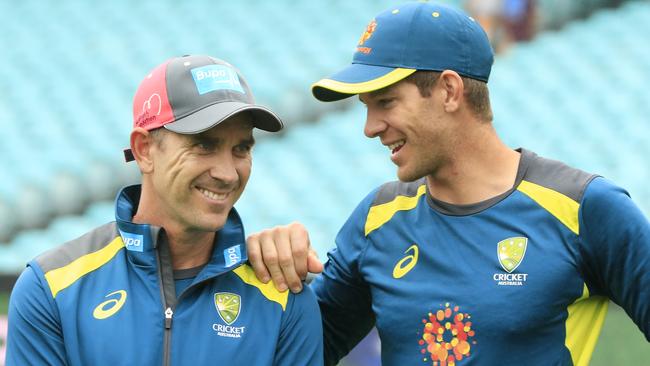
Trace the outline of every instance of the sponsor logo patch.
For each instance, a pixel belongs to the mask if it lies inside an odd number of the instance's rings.
[[[358,42],[358,44],[357,51],[365,54],[369,54],[372,50],[372,48],[363,46],[366,41],[371,38],[377,26],[377,22],[374,18],[367,26],[360,38]]]
[[[202,95],[213,91],[226,90],[236,91],[240,93],[245,94],[237,74],[232,68],[222,65],[205,65],[207,66],[198,67],[191,70],[192,75],[198,91],[200,95]]]
[[[360,38],[358,44],[360,46],[361,46],[369,39],[370,39],[376,28],[377,24],[376,20],[373,19],[367,26]]]
[[[120,231],[121,236],[127,250],[139,252],[143,252],[143,243],[144,239],[143,235],[135,234],[127,232]]]
[[[223,255],[224,255],[225,265],[226,268],[230,267],[240,262],[241,262],[241,252],[240,245],[235,245],[224,250]]]

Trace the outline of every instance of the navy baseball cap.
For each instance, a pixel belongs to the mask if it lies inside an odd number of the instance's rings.
[[[424,2],[412,2],[388,9],[375,17],[367,26],[359,41],[351,64],[342,70],[313,84],[312,93],[320,101],[334,101],[346,98],[352,95],[374,91],[396,83],[418,70],[442,71],[452,70],[465,77],[487,82],[489,77],[494,58],[493,52],[486,33],[474,19],[461,10],[446,5]]]
[[[171,131],[182,134],[197,134],[212,128],[230,117],[242,112],[249,112],[252,116],[254,127],[271,132],[277,132],[283,128],[283,123],[272,111],[260,105],[255,104],[254,98],[248,84],[239,70],[227,62],[213,57],[201,55],[188,55],[170,59],[155,68],[146,76],[137,89],[133,102],[133,128],[141,127],[147,130],[163,127]],[[131,150],[127,148],[124,152],[126,161],[134,160]]]

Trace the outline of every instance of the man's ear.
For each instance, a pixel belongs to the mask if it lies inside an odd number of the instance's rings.
[[[453,71],[449,70],[444,70],[439,77],[439,84],[444,92],[444,108],[445,112],[450,113],[456,112],[458,110],[463,99],[464,89],[464,84],[460,75]]]
[[[153,161],[151,154],[152,147],[155,143],[149,131],[139,127],[137,127],[132,130],[130,137],[130,144],[133,155],[142,173],[150,173],[153,169]]]

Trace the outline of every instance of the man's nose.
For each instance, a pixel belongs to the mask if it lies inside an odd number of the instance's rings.
[[[379,136],[386,128],[386,124],[379,113],[377,113],[368,108],[366,118],[366,122],[364,128],[364,133],[367,137],[372,138]]]
[[[238,181],[239,177],[232,154],[225,153],[221,154],[217,154],[213,160],[212,166],[210,170],[210,176],[215,179],[221,181],[222,183],[230,185],[235,183]]]

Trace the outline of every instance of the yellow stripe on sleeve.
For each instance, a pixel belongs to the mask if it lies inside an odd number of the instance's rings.
[[[377,229],[390,220],[394,216],[397,211],[408,210],[415,208],[420,197],[422,195],[426,192],[426,185],[419,186],[416,195],[412,197],[402,196],[398,196],[390,202],[371,207],[368,214],[365,226],[365,234],[366,236],[373,231]]]
[[[583,295],[568,307],[568,315],[565,326],[566,332],[565,346],[569,349],[574,366],[588,366],[604,323],[608,308],[608,299],[604,297],[600,296],[589,297],[589,292],[586,285],[584,284]]]
[[[78,258],[69,264],[65,266],[51,270],[45,273],[45,278],[50,288],[53,298],[62,290],[70,286],[80,278],[85,275],[99,268],[111,260],[124,246],[122,239],[119,235],[106,246],[101,249]]]
[[[553,215],[568,228],[577,235],[579,234],[579,221],[578,214],[580,205],[572,199],[558,192],[531,182],[523,180],[517,188],[520,191],[528,196]]]
[[[259,289],[263,296],[272,301],[276,302],[281,305],[283,311],[286,310],[286,306],[288,299],[288,290],[281,292],[276,289],[271,281],[265,284],[258,280],[254,272],[250,266],[246,265],[242,265],[232,271],[245,283],[251,285]]]

